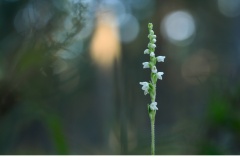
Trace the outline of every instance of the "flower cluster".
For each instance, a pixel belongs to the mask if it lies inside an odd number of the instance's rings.
[[[153,26],[152,23],[149,23],[148,25],[149,33],[148,37],[150,41],[148,45],[148,50],[147,48],[144,52],[144,54],[149,54],[150,56],[150,61],[148,62],[143,62],[143,68],[150,68],[151,72],[151,81],[149,82],[140,82],[140,85],[142,85],[142,90],[144,91],[144,95],[149,94],[150,94],[151,100],[152,101],[149,107],[149,108],[154,111],[159,109],[157,107],[157,102],[155,102],[156,92],[156,85],[157,79],[163,80],[162,79],[162,75],[165,73],[161,72],[158,72],[156,66],[156,62],[164,62],[165,56],[157,56],[156,58],[154,51],[155,53],[156,44],[155,46],[156,40],[156,34],[155,36],[153,29],[152,31]]]

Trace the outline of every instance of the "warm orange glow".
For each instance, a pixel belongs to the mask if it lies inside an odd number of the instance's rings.
[[[105,69],[107,69],[111,67],[114,61],[120,54],[120,45],[118,31],[114,16],[110,13],[103,13],[105,14],[101,13],[99,14],[98,19],[96,30],[92,40],[91,47],[91,56],[94,61],[101,67]]]

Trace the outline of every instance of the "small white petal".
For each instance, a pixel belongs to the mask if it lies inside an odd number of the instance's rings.
[[[153,43],[156,43],[156,39],[153,39]]]
[[[147,85],[143,85],[142,88],[142,90],[148,90],[149,86],[148,83]]]
[[[157,102],[154,102],[150,104],[150,109],[153,110],[158,110],[157,106]]]
[[[156,35],[152,35],[153,38],[156,39]]]
[[[150,34],[153,35],[154,35],[154,31],[152,30],[150,30]]]
[[[155,106],[150,109],[154,110],[158,110],[159,109]]]
[[[144,95],[147,95],[148,93],[148,91],[144,90]]]
[[[151,48],[156,48],[156,46],[157,45],[153,44],[152,43]]]
[[[143,63],[143,68],[149,68],[149,62],[143,62],[142,65]]]
[[[149,85],[146,81],[146,84],[142,84],[143,86],[142,85],[142,90],[146,91],[147,89],[148,91]]]
[[[150,55],[152,57],[156,56],[155,55],[154,52],[151,52]]]
[[[156,57],[158,62],[164,62],[165,56],[159,56],[157,57]]]
[[[144,52],[144,54],[149,54],[149,49],[146,49]]]
[[[142,87],[143,92],[144,90],[144,95],[148,94],[149,84],[148,82],[140,82],[140,85],[144,85]]]
[[[158,72],[157,74],[157,78],[161,80],[162,80],[162,74],[163,76],[164,72]]]
[[[147,85],[149,83],[147,82],[141,82],[138,84],[143,85]]]
[[[156,66],[153,66],[152,71],[153,73],[157,73],[157,70]]]

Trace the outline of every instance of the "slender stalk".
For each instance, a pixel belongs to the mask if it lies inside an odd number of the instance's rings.
[[[155,155],[155,114],[153,119],[151,119],[151,154],[154,155]]]

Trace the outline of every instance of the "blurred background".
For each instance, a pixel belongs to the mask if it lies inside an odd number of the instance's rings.
[[[166,56],[165,63],[158,63],[157,69],[164,72],[163,81],[158,81],[156,99],[159,109],[156,116],[156,154],[167,155],[207,155],[212,154],[219,155],[240,154],[240,24],[240,0],[92,0],[0,0],[0,154],[35,154],[54,155],[63,154],[86,155],[143,155],[150,154],[150,123],[147,111],[147,105],[150,101],[149,95],[145,96],[138,82],[150,80],[150,70],[143,69],[142,62],[149,61],[149,56],[142,54],[148,43],[148,22],[153,23],[157,41],[156,55]]]

